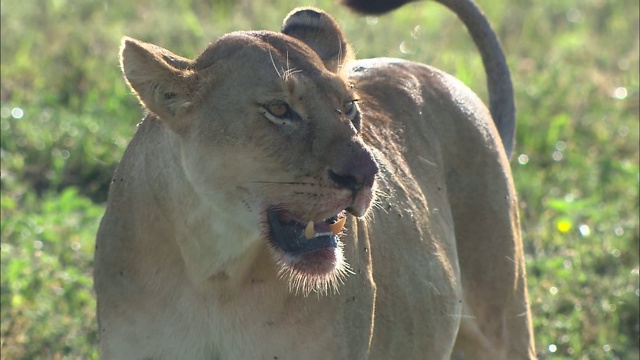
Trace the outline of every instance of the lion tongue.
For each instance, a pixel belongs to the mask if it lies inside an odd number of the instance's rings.
[[[304,234],[306,239],[308,240],[316,237],[328,235],[338,235],[342,230],[346,221],[346,217],[343,217],[336,222],[331,224],[324,222],[320,223],[318,227],[326,227],[328,231],[324,231],[319,233],[316,232],[316,226],[312,220],[308,222],[305,228]]]

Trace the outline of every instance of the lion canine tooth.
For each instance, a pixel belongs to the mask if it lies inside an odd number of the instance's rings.
[[[334,223],[329,225],[330,229],[333,234],[334,235],[338,235],[342,230],[346,221],[346,217],[341,218],[341,219]]]
[[[314,223],[311,221],[309,221],[305,229],[305,233],[304,234],[306,239],[308,240],[313,238],[315,233]]]

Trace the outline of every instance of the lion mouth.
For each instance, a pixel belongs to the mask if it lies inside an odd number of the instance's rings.
[[[341,212],[324,220],[316,221],[305,221],[284,210],[270,209],[267,213],[267,221],[270,235],[268,239],[277,263],[279,276],[288,280],[290,289],[296,293],[300,292],[306,296],[313,291],[324,295],[332,291],[337,293],[338,286],[351,271],[343,256],[343,245],[339,238],[343,232],[346,219],[346,211]]]
[[[298,255],[323,249],[334,248],[338,248],[339,236],[343,229],[346,219],[344,211],[327,219],[319,221],[303,221],[286,211],[271,209],[267,213],[269,227],[272,241],[281,250],[290,255]]]

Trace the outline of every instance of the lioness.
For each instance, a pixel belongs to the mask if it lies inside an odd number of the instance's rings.
[[[354,61],[346,38],[333,18],[316,8],[295,9],[285,19],[280,33],[265,31],[234,32],[219,39],[193,61],[156,46],[125,37],[121,52],[123,75],[148,112],[127,149],[112,181],[107,208],[96,239],[95,270],[101,356],[105,359],[499,359],[535,359],[516,198],[504,144],[513,144],[513,102],[508,72],[496,38],[479,11],[469,1],[454,1],[460,13],[481,24],[482,34],[473,33],[487,66],[494,117],[471,91],[453,77],[424,64],[385,58]]]

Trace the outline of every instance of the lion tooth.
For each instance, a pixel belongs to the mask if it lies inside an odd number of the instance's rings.
[[[329,227],[333,235],[338,235],[342,230],[346,221],[346,217],[344,217],[332,224],[329,224]]]
[[[311,221],[309,221],[305,229],[304,235],[307,240],[311,239],[314,237],[315,231],[314,223]]]

